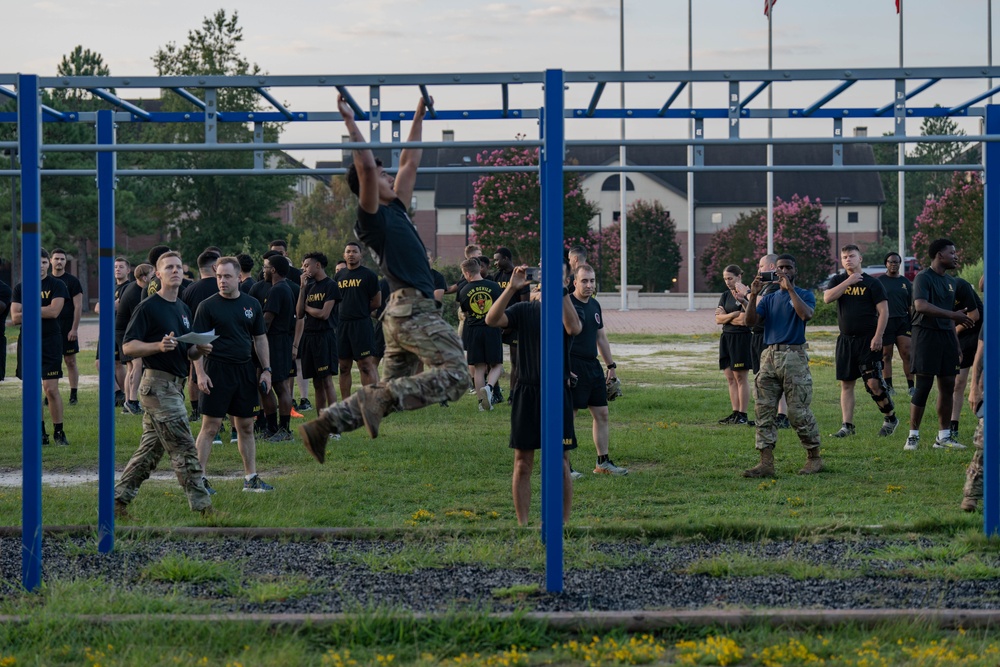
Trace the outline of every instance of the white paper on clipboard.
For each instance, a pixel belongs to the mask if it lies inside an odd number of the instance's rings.
[[[203,345],[211,343],[218,338],[213,329],[203,333],[191,332],[175,337],[177,341],[193,345]]]

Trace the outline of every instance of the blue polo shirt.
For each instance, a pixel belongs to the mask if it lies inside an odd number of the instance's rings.
[[[797,345],[805,343],[805,322],[797,314],[792,306],[789,293],[784,290],[778,290],[764,296],[757,304],[756,310],[764,325],[764,345],[783,344]],[[811,308],[815,308],[815,296],[811,291],[794,286],[795,291],[803,302]]]

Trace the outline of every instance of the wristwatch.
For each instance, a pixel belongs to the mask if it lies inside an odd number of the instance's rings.
[[[606,368],[610,370],[618,368],[617,367],[617,365],[614,361],[606,366]]]
[[[269,367],[264,367],[263,369],[262,367],[262,372],[267,372],[271,373],[272,371],[273,370]]]

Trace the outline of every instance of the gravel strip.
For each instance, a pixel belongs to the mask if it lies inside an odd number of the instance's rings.
[[[120,540],[114,554],[97,554],[92,540],[85,538],[47,539],[43,545],[44,580],[104,579],[126,589],[156,595],[179,594],[209,602],[212,613],[336,613],[370,609],[432,613],[457,610],[502,612],[523,609],[564,612],[687,609],[777,608],[800,609],[1000,609],[1000,579],[941,580],[892,573],[907,567],[913,572],[921,563],[888,560],[881,551],[892,547],[933,546],[933,540],[895,541],[872,538],[815,542],[775,541],[765,543],[713,542],[673,545],[648,545],[620,542],[595,545],[593,549],[619,558],[625,565],[611,568],[566,570],[563,594],[534,593],[521,600],[494,594],[494,590],[533,585],[544,592],[545,573],[526,569],[502,569],[481,564],[422,569],[409,573],[374,572],[358,562],[368,556],[373,562],[413,544],[400,541],[231,539],[185,540]],[[785,567],[791,561],[834,568],[859,574],[836,579],[794,579],[788,576],[714,576],[686,573],[686,568],[704,559],[736,555]],[[228,563],[240,573],[237,585],[214,582],[195,584],[150,581],[142,576],[144,569],[171,553],[195,559]],[[0,539],[0,597],[20,595],[21,544],[18,538],[4,537]],[[260,603],[248,601],[240,592],[256,581],[283,580],[308,582],[308,592],[289,599]],[[987,566],[1000,567],[1000,555],[981,556]],[[421,547],[438,551],[445,546],[432,543]]]

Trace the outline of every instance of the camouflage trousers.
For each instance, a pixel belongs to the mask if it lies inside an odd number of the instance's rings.
[[[127,464],[116,487],[116,499],[127,504],[134,500],[142,483],[148,479],[165,453],[170,457],[171,463],[180,485],[186,493],[191,511],[199,511],[211,506],[211,500],[203,484],[203,472],[198,459],[195,443],[188,422],[184,392],[184,379],[148,369],[143,371],[139,392],[139,400],[144,411],[143,430],[139,446]]]
[[[784,393],[788,406],[788,419],[805,449],[812,449],[820,446],[819,429],[810,407],[812,396],[812,379],[808,364],[808,356],[803,346],[793,349],[779,349],[775,346],[769,346],[761,353],[760,370],[755,377],[754,388],[756,432],[756,449],[762,449],[775,446],[778,432],[775,420],[780,399]]]
[[[983,483],[984,473],[983,468],[984,446],[983,419],[979,418],[973,439],[975,447],[973,457],[967,468],[966,475],[966,480],[963,491],[964,497],[977,500],[983,499]]]
[[[413,410],[445,401],[458,401],[472,384],[463,346],[454,329],[443,319],[434,300],[415,296],[403,296],[394,292],[381,318],[386,344],[383,377],[375,387],[387,398],[386,414],[396,411]],[[344,432],[360,428],[363,424],[357,393],[325,409],[322,414],[337,432]],[[425,371],[415,373],[422,362]]]

